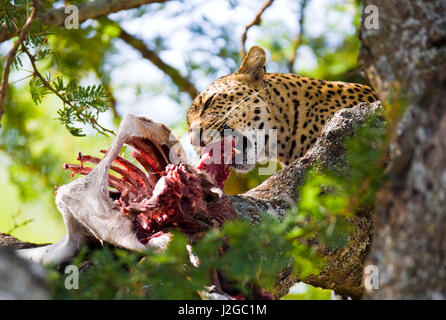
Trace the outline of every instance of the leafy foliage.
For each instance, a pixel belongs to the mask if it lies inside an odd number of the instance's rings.
[[[7,105],[0,130],[0,151],[9,155],[13,159],[8,166],[8,170],[10,178],[18,188],[21,196],[24,201],[30,201],[37,200],[43,190],[51,195],[54,191],[54,187],[62,184],[66,182],[66,177],[61,176],[58,169],[60,161],[60,156],[53,150],[47,146],[40,146],[42,137],[38,126],[33,125],[40,116],[40,111],[32,107],[32,102],[26,100],[22,98],[18,98],[13,100],[7,99]],[[11,94],[19,96],[20,91],[16,93],[14,88]]]
[[[292,234],[299,236],[309,231],[321,241],[333,248],[339,248],[347,244],[349,232],[353,231],[348,221],[360,207],[373,205],[377,191],[385,179],[384,171],[385,167],[384,162],[387,146],[389,130],[384,119],[383,111],[379,111],[368,118],[366,124],[358,128],[354,137],[347,140],[345,144],[346,151],[345,158],[346,165],[336,171],[316,167],[309,171],[306,177],[306,182],[301,188],[299,192],[301,198],[299,204],[294,210],[298,210],[300,219],[304,218],[305,223],[313,226],[314,230],[296,228]]]
[[[49,274],[50,281],[53,285],[53,295],[59,298],[104,299],[128,299],[143,298],[149,296],[154,299],[189,299],[196,298],[196,292],[200,287],[187,279],[190,269],[187,265],[190,261],[185,247],[187,242],[184,236],[177,233],[168,248],[162,254],[157,254],[152,250],[146,250],[143,260],[137,253],[106,247],[99,251],[95,251],[89,258],[93,266],[87,268],[80,278],[79,290],[67,292],[57,270]],[[87,252],[85,249],[76,259],[75,264],[81,264]],[[169,277],[165,278],[168,273]]]
[[[289,210],[282,221],[266,213],[261,216],[261,223],[252,225],[249,221],[228,222],[220,230],[214,229],[209,231],[193,245],[193,254],[199,258],[200,262],[197,268],[190,263],[186,246],[189,242],[183,235],[175,233],[167,250],[160,252],[148,250],[142,254],[107,248],[103,250],[94,251],[89,259],[95,265],[80,275],[81,282],[79,290],[66,291],[63,287],[63,277],[56,271],[52,271],[51,282],[56,297],[71,298],[94,298],[98,299],[121,298],[176,299],[198,299],[206,287],[210,285],[212,270],[223,271],[229,281],[232,290],[236,290],[248,297],[254,284],[272,292],[277,282],[276,276],[279,271],[291,267],[300,278],[319,273],[324,264],[323,258],[316,253],[308,241],[315,241],[333,250],[339,249],[347,244],[352,228],[348,221],[359,207],[373,203],[376,191],[383,180],[383,167],[381,160],[386,146],[387,128],[380,112],[370,117],[364,126],[358,128],[356,136],[347,140],[346,165],[335,172],[314,167],[306,176],[306,183],[299,189],[300,199],[297,205]],[[84,253],[75,262],[79,265],[85,258]],[[367,162],[371,166],[363,166]],[[367,188],[362,187],[367,183]]]
[[[383,172],[382,151],[385,147],[385,130],[378,116],[359,129],[357,138],[347,141],[346,167],[331,173],[318,166],[308,173],[306,183],[298,191],[301,196],[300,202],[288,212],[284,221],[280,222],[265,214],[260,224],[253,226],[244,221],[229,223],[220,230],[210,230],[201,240],[194,244],[194,253],[202,260],[199,268],[192,267],[185,247],[187,240],[183,235],[177,234],[167,250],[161,253],[148,251],[143,254],[132,253],[108,247],[91,253],[84,250],[74,263],[81,265],[84,260],[90,260],[94,266],[81,274],[80,290],[67,291],[63,286],[63,275],[52,269],[50,278],[55,297],[72,298],[200,298],[199,292],[210,283],[210,270],[219,269],[227,274],[234,288],[246,294],[253,284],[272,290],[275,282],[274,275],[277,271],[290,266],[303,277],[318,272],[324,263],[307,244],[310,238],[332,248],[339,248],[347,243],[351,229],[348,221],[359,206],[373,204],[376,192],[385,177]],[[79,30],[46,27],[35,21],[24,44],[32,54],[41,77],[33,69],[28,74],[31,100],[18,82],[10,85],[0,133],[1,160],[6,158],[10,182],[17,187],[23,201],[37,201],[51,203],[54,217],[58,217],[53,200],[53,187],[67,182],[69,176],[61,174],[60,165],[72,155],[75,140],[62,140],[58,138],[66,129],[51,130],[47,114],[54,102],[48,95],[56,96],[63,104],[55,116],[74,136],[82,136],[86,126],[90,126],[100,133],[111,133],[98,124],[100,114],[108,110],[113,93],[113,79],[120,64],[130,63],[115,27],[99,19],[82,23]],[[189,30],[192,39],[182,51],[185,61],[175,61],[174,66],[201,88],[217,77],[235,71],[240,63],[239,30],[245,23],[237,17],[237,23],[220,23],[204,15],[195,14],[203,3],[168,2],[162,5],[147,6],[112,16],[119,23],[143,18],[149,21],[159,21],[160,16],[171,22],[186,20],[177,30]],[[360,44],[357,35],[361,1],[344,0],[334,2],[327,10],[352,16],[353,32],[339,33],[336,25],[328,25],[321,35],[313,35],[307,22],[297,60],[301,59],[302,49],[309,50],[316,60],[316,66],[296,68],[302,74],[317,78],[362,82],[366,81],[358,74],[357,53]],[[272,21],[265,16],[254,39],[255,32],[250,32],[249,39],[265,47],[271,55],[268,71],[286,72],[297,33],[286,26],[280,19]],[[185,107],[191,102],[165,77],[153,82],[146,81],[134,85],[136,98],[141,100],[142,94],[167,97]],[[12,31],[23,26],[31,7],[31,0],[0,0],[0,23]],[[172,40],[163,33],[144,33],[144,41],[162,57],[174,51],[176,38]],[[267,178],[254,170],[245,175],[233,175],[228,182],[232,184],[231,193],[239,193],[251,188]],[[25,53],[21,50],[14,61],[15,71],[22,72],[28,67]],[[237,13],[240,2],[230,1],[231,13]],[[49,9],[55,1],[42,1]],[[290,1],[290,10],[298,6],[298,2]],[[52,145],[42,143],[44,139],[52,139]],[[34,212],[33,218],[40,219],[39,212]],[[287,298],[303,298],[303,294]],[[227,245],[223,255],[219,250]],[[45,108],[34,108],[37,103]],[[332,38],[341,39],[333,44]],[[92,138],[83,138],[86,143]],[[184,122],[175,126],[185,126]]]
[[[77,123],[82,124],[89,124],[101,134],[114,133],[111,131],[101,126],[98,122],[99,114],[108,110],[108,97],[106,91],[101,85],[81,86],[76,79],[72,79],[66,84],[61,76],[52,79],[49,73],[44,77],[39,73],[34,75],[29,84],[31,96],[35,104],[40,103],[46,94],[53,93],[63,101],[63,107],[58,110],[58,119],[67,129],[73,136],[84,136],[82,129],[76,126]]]
[[[92,124],[93,128],[98,129],[98,132],[105,133],[104,129],[97,125],[100,112],[105,112],[108,108],[106,92],[102,86],[98,85],[83,87],[78,84],[77,80],[74,79],[70,80],[65,86],[62,78],[59,77],[54,80],[54,87],[58,94],[64,98],[64,103],[63,108],[58,110],[59,121],[62,122],[71,133],[76,136],[84,135],[81,129],[74,127],[75,121],[82,123],[88,122]]]
[[[183,235],[176,233],[167,249],[161,253],[148,249],[143,255],[118,249],[105,248],[93,252],[89,258],[93,266],[81,274],[80,279],[79,290],[65,290],[63,276],[56,270],[51,271],[50,281],[55,298],[96,299],[121,299],[125,298],[164,299],[199,299],[210,282],[212,271],[217,269],[223,271],[228,276],[233,288],[248,296],[254,284],[270,290],[274,289],[276,273],[285,268],[295,259],[295,269],[304,276],[318,272],[317,256],[311,249],[300,243],[287,241],[282,235],[287,226],[266,214],[261,224],[252,226],[247,222],[229,222],[220,230],[211,230],[194,245],[193,252],[201,261],[197,269],[189,262],[189,255],[186,249],[187,240]],[[85,251],[73,262],[80,266],[85,256]],[[227,240],[228,249],[222,254],[220,249]]]
[[[98,122],[99,114],[107,111],[109,107],[107,94],[101,85],[83,86],[79,85],[79,81],[73,78],[65,85],[62,77],[58,76],[53,80],[48,72],[44,77],[37,68],[36,62],[43,61],[48,58],[53,54],[53,49],[48,46],[48,38],[51,34],[46,26],[36,20],[32,25],[29,33],[22,44],[20,53],[15,57],[14,64],[17,69],[23,68],[23,53],[26,53],[30,59],[33,69],[31,72],[32,78],[29,84],[31,97],[36,105],[41,103],[44,96],[53,93],[62,100],[63,107],[59,109],[58,116],[58,120],[67,128],[69,132],[75,136],[84,136],[82,129],[77,126],[79,124],[90,124],[98,133],[105,134],[114,132],[101,126]],[[4,23],[7,29],[14,32],[23,27],[32,7],[32,2],[25,0],[11,2],[9,1],[2,1],[0,8],[0,26]],[[45,0],[42,4],[50,7],[53,2]],[[29,52],[33,50],[33,55]]]

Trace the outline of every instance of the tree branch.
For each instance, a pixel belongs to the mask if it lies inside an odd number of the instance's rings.
[[[113,89],[111,85],[110,80],[103,71],[102,72],[99,67],[99,69],[95,70],[97,77],[100,79],[101,83],[109,98],[110,109],[111,109],[113,116],[113,120],[118,123],[120,122],[121,118],[117,110],[117,101],[115,96],[114,95]]]
[[[255,25],[259,25],[261,22],[261,18],[266,9],[271,6],[274,0],[268,0],[257,14],[254,19],[251,23],[245,26],[245,29],[243,33],[241,38],[242,50],[240,54],[242,59],[245,57],[246,53],[246,45],[245,45],[247,37],[247,33],[251,27]]]
[[[36,17],[37,10],[36,7],[33,7],[29,16],[25,24],[20,32],[20,36],[11,49],[7,55],[3,72],[0,87],[0,120],[4,112],[4,104],[6,96],[6,92],[9,85],[8,81],[9,77],[10,68],[16,56],[19,47],[25,39],[29,31],[32,24]]]
[[[58,9],[51,9],[45,10],[41,2],[36,0],[33,4],[33,8],[22,30],[17,29],[12,33],[4,24],[0,28],[0,43],[10,39],[20,32],[19,38],[14,44],[7,56],[2,76],[0,87],[0,120],[4,112],[4,103],[8,86],[8,80],[11,65],[17,53],[19,47],[25,39],[34,21],[38,21],[48,26],[59,26],[63,25],[66,18],[65,7]],[[127,1],[117,0],[98,0],[93,2],[76,5],[79,11],[79,23],[89,19],[94,19],[103,17],[109,14],[123,10],[139,7],[145,4],[158,3],[162,3],[169,0],[131,0]],[[175,82],[181,89],[185,89],[190,95],[195,93],[193,97],[199,92],[189,83],[180,79]],[[176,76],[175,69],[167,65],[160,58],[157,65],[154,61],[154,64],[161,68],[164,67],[166,73],[172,78]],[[113,133],[102,127],[97,123],[92,124],[99,127],[104,132]],[[34,68],[36,75],[42,78],[36,68]],[[33,67],[35,67],[34,62],[32,61]],[[49,90],[52,87],[48,86]],[[44,10],[44,12],[39,11]]]
[[[443,0],[422,2],[414,1],[391,0],[379,2],[379,15],[378,28],[368,28],[366,23],[361,24],[360,35],[362,43],[359,60],[372,84],[378,92],[382,101],[389,103],[392,121],[398,127],[391,140],[392,145],[387,170],[387,180],[378,193],[374,223],[374,239],[367,262],[379,269],[379,290],[370,290],[364,297],[371,299],[439,300],[446,299],[446,283],[444,273],[446,262],[446,244],[444,235],[446,231],[446,28],[446,7]],[[367,8],[377,4],[373,1],[365,0],[363,7]],[[363,11],[363,21],[371,15]]]
[[[106,19],[106,21],[113,24],[120,29],[120,33],[119,38],[131,46],[141,54],[143,58],[147,59],[162,71],[169,76],[176,86],[181,90],[187,92],[193,100],[199,93],[195,86],[186,78],[175,68],[165,62],[160,58],[156,52],[148,48],[141,39],[139,39],[125,31],[120,25],[110,19]]]
[[[119,122],[121,118],[117,110],[117,102],[116,98],[113,93],[113,90],[110,84],[111,83],[109,83],[102,81],[102,85],[104,88],[104,89],[109,97],[109,101],[111,110],[115,121]]]
[[[38,244],[26,242],[20,240],[8,234],[2,233],[0,231],[0,248],[4,248],[8,249],[17,250],[29,248],[33,248],[42,246],[47,244]]]
[[[304,11],[308,3],[308,0],[302,0],[301,2],[301,6],[299,22],[299,33],[296,39],[293,44],[293,54],[290,60],[289,59],[288,68],[289,72],[292,73],[294,64],[297,57],[297,52],[299,48],[302,43],[304,28]]]
[[[95,19],[107,16],[109,14],[124,10],[136,8],[146,4],[159,3],[167,2],[169,0],[95,0],[97,1],[80,4],[76,4],[76,6],[79,10],[79,23],[80,23],[89,19]],[[36,20],[48,26],[62,26],[67,16],[65,12],[65,7],[57,9],[49,9],[43,12],[41,12],[36,16]],[[10,39],[16,35],[16,32],[12,32],[3,24],[0,29],[0,43]]]
[[[346,137],[353,135],[357,126],[363,123],[366,118],[380,107],[379,102],[371,105],[362,104],[350,109],[344,109],[337,112],[326,125],[316,143],[304,156],[266,180],[264,183],[242,195],[231,196],[231,200],[240,218],[256,222],[261,212],[268,212],[282,219],[287,211],[297,199],[298,195],[296,191],[304,182],[306,172],[315,164],[326,168],[335,170],[344,164],[344,155],[343,142]],[[278,297],[285,295],[296,281],[302,281],[323,288],[335,290],[337,294],[358,298],[362,295],[363,290],[362,281],[363,267],[371,237],[372,222],[371,215],[374,209],[369,207],[360,209],[356,216],[351,221],[355,227],[355,232],[351,237],[348,244],[339,250],[331,251],[316,244],[312,244],[327,260],[326,266],[320,275],[301,279],[288,270],[279,275],[279,282],[274,295]]]
[[[35,56],[30,53],[28,49],[24,46],[22,46],[22,49],[28,57],[31,63],[34,72],[33,74],[40,79],[43,84],[46,88],[52,92],[65,104],[69,106],[74,109],[74,107],[71,101],[69,101],[52,86],[39,71],[36,65],[36,61]],[[97,122],[95,118],[90,118],[80,112],[76,114],[81,118],[85,118],[84,119],[87,123],[91,124],[94,129],[98,130],[99,133],[106,134],[110,134],[115,135],[115,132],[111,130],[104,127]]]
[[[279,218],[283,218],[286,212],[297,201],[298,195],[296,191],[304,182],[306,172],[314,165],[336,170],[344,164],[344,153],[343,144],[345,137],[352,136],[357,126],[362,124],[368,116],[381,107],[379,102],[371,105],[362,104],[352,108],[338,111],[325,126],[319,139],[306,155],[272,176],[259,186],[243,194],[229,197],[240,219],[246,219],[253,222],[259,222],[260,213],[267,212]],[[326,258],[326,266],[319,275],[301,279],[289,270],[285,270],[278,275],[278,285],[273,293],[276,297],[280,297],[288,293],[290,287],[299,280],[320,287],[334,290],[339,294],[356,298],[361,297],[363,291],[362,282],[363,266],[371,238],[372,221],[371,216],[373,210],[372,206],[360,209],[352,220],[355,230],[347,245],[337,250],[330,250],[314,242],[310,243]],[[0,246],[12,241],[8,236],[0,234]],[[17,247],[19,245],[17,241],[13,241],[13,246]]]

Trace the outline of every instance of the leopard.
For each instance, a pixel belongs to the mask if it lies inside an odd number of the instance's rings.
[[[223,131],[229,129],[242,139],[243,161],[233,166],[238,171],[250,171],[256,163],[247,162],[246,149],[260,147],[245,133],[248,129],[270,131],[276,132],[275,159],[284,166],[288,166],[294,161],[303,156],[315,143],[328,119],[337,111],[344,108],[350,108],[361,103],[372,103],[379,100],[376,91],[367,85],[337,81],[319,80],[293,73],[267,73],[265,68],[266,60],[266,54],[264,49],[258,46],[252,46],[242,61],[240,68],[234,73],[219,78],[212,83],[195,98],[187,112],[187,124],[193,147],[198,150],[209,142],[203,133],[212,129],[223,135]],[[265,148],[270,144],[268,134],[264,140]]]

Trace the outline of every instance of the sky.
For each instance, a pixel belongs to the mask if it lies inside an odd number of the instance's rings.
[[[204,16],[217,25],[235,25],[235,31],[234,39],[239,41],[245,25],[251,22],[258,11],[263,5],[264,1],[239,1],[239,5],[232,10],[227,0],[216,0],[210,1],[192,0],[193,11],[192,15],[178,16],[173,19],[169,18],[173,13],[177,13],[181,7],[177,2],[167,3],[165,9],[155,14],[123,22],[122,27],[127,31],[143,39],[152,39],[160,35],[167,40],[166,45],[169,49],[161,53],[161,58],[184,73],[186,71],[184,62],[186,54],[201,46],[210,47],[214,45],[209,39],[194,39],[194,35],[188,31],[187,26]],[[154,120],[171,125],[185,118],[185,113],[187,106],[181,105],[165,96],[161,95],[148,95],[136,96],[134,93],[137,86],[142,83],[146,85],[155,84],[167,77],[147,60],[140,58],[139,54],[122,42],[118,47],[122,52],[119,59],[124,59],[118,68],[113,71],[112,77],[118,104],[118,112],[129,112],[150,117]],[[340,14],[326,9],[329,4],[346,2],[342,0],[311,0],[306,12],[307,21],[305,27],[305,31],[312,36],[317,36],[324,32],[329,32],[327,25],[336,25],[337,33],[333,33],[331,44],[335,45],[343,40],[338,33],[344,32],[355,33],[350,14]],[[298,34],[299,0],[276,0],[271,7],[266,10],[263,16],[263,24],[269,24],[275,22],[282,22],[293,38]],[[296,70],[313,67],[317,64],[316,58],[310,50],[304,46],[299,49]],[[201,91],[218,77],[228,74],[231,70],[226,66],[221,64],[221,59],[215,59],[215,63],[219,66],[219,73],[211,77],[204,75],[195,82],[196,87]],[[263,34],[262,27],[255,26],[250,29],[246,43],[248,48],[256,44]],[[121,13],[110,16],[114,19],[122,19],[126,14]],[[276,71],[267,66],[267,71],[272,72]],[[190,103],[190,99],[186,97],[184,103]],[[267,51],[267,62],[271,56]],[[203,55],[203,59],[210,58]],[[198,58],[201,53],[197,52]]]
[[[127,19],[131,16],[128,11],[113,14],[109,17],[121,22],[121,26],[128,32],[146,41],[147,46],[151,48],[151,41],[157,37],[164,37],[166,49],[160,55],[162,59],[185,74],[186,70],[185,61],[188,56],[193,56],[195,61],[209,62],[219,70],[216,75],[201,74],[193,80],[198,90],[202,90],[216,79],[229,73],[238,66],[229,66],[217,58],[213,59],[197,49],[219,45],[217,38],[215,43],[208,37],[197,37],[187,29],[195,22],[199,23],[204,16],[216,26],[233,26],[233,38],[240,48],[240,39],[246,24],[250,23],[264,3],[264,0],[186,0],[191,9],[184,13],[185,6],[177,1],[168,1],[162,10],[157,10],[158,4],[151,5],[152,10],[138,18]],[[155,92],[160,83],[170,83],[169,78],[148,61],[140,57],[139,53],[122,41],[116,40],[118,51],[111,59],[113,66],[111,76],[118,112],[122,115],[127,112],[148,117],[158,122],[171,126],[185,119],[185,113],[192,100],[185,94],[181,94],[181,104],[170,98],[165,88]],[[356,32],[352,23],[352,14],[335,12],[327,9],[329,5],[348,2],[350,0],[309,0],[306,12],[305,32],[314,37],[331,31],[331,44],[335,45],[343,40],[341,34]],[[261,26],[253,26],[249,31],[246,43],[247,48],[257,44],[270,26],[279,23],[283,29],[287,31],[291,38],[295,38],[299,32],[299,0],[275,0],[271,6],[263,13]],[[308,47],[300,46],[295,66],[296,71],[314,68],[317,63],[316,57]],[[11,72],[11,83],[29,75],[25,72]],[[113,116],[109,113],[102,116],[101,121],[105,126],[111,126]],[[6,54],[13,42],[9,41],[0,45],[0,54]],[[267,50],[267,72],[275,72],[270,54]],[[94,77],[87,77],[83,83],[98,83]],[[210,36],[217,31],[209,27],[206,32]],[[336,33],[329,30],[328,25],[336,25]],[[17,85],[27,85],[26,81],[18,81]],[[236,7],[231,7],[230,2],[238,3]],[[25,63],[25,69],[31,69]]]

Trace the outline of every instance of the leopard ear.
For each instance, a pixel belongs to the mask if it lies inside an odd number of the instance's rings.
[[[250,48],[248,53],[243,60],[240,68],[237,73],[240,74],[244,74],[248,76],[251,81],[258,81],[262,79],[265,73],[265,68],[266,56],[265,52],[260,46],[254,46]]]

